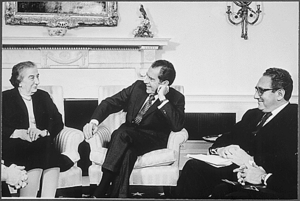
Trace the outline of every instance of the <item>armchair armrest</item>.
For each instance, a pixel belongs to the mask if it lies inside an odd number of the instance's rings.
[[[85,141],[89,143],[91,151],[90,154],[90,160],[95,163],[98,164],[102,164],[104,161],[106,155],[107,149],[107,145],[111,138],[111,136],[110,132],[107,127],[106,127],[101,124],[100,124],[97,131],[93,136],[93,137]]]
[[[172,131],[169,136],[167,147],[169,149],[175,150],[178,154],[180,151],[180,146],[187,141],[188,137],[188,133],[186,129],[184,127],[182,130],[178,132],[174,132]]]
[[[60,153],[65,155],[69,157],[74,163],[78,162],[80,160],[80,156],[78,152],[78,148],[80,143],[84,140],[84,136],[82,132],[80,130],[68,127],[64,127],[54,140],[55,142],[55,144]]]

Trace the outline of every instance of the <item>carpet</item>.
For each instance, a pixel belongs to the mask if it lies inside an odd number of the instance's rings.
[[[164,194],[163,187],[159,186],[130,186],[130,193],[129,198],[162,198],[160,199],[166,198],[166,195]]]
[[[128,198],[147,198],[153,199],[164,199],[168,197],[164,192],[164,188],[161,186],[132,186],[131,184],[129,191],[129,196]],[[83,187],[82,190],[82,198],[88,198],[90,195],[91,191],[93,192],[95,188],[95,186],[91,187],[93,188],[87,187]],[[73,194],[74,196],[74,190],[73,193],[72,193],[68,195],[62,195],[58,197],[74,197],[69,195]],[[78,192],[78,188],[76,191]]]

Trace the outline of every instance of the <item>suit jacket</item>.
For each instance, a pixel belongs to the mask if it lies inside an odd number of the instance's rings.
[[[150,133],[167,141],[170,131],[179,131],[183,128],[184,122],[184,112],[185,100],[183,95],[179,92],[172,88],[170,88],[169,92],[166,96],[170,103],[167,103],[160,109],[157,108],[160,104],[159,100],[156,100],[145,114],[140,124],[140,125],[136,127],[146,133]],[[96,109],[91,119],[97,119],[100,123],[111,114],[122,110],[128,113],[126,115],[126,120],[125,124],[134,126],[136,126],[132,123],[149,94],[146,93],[146,86],[142,81],[138,80],[130,86],[124,89],[118,93],[102,101]]]
[[[263,167],[267,173],[272,173],[272,175],[267,181],[267,188],[283,194],[286,197],[290,197],[295,198],[297,195],[297,163],[298,153],[297,149],[298,141],[298,105],[294,104],[289,104],[284,108],[259,131],[255,137],[252,133],[253,132],[264,113],[257,109],[252,109],[247,111],[244,115],[241,121],[236,124],[231,132],[218,138],[216,142],[212,146],[212,148],[221,147],[236,143],[238,145],[252,156],[253,156],[256,164]]]
[[[28,112],[25,104],[17,88],[16,88],[2,92],[2,134],[3,144],[10,139],[11,134],[17,129],[29,129],[29,121]],[[47,92],[38,89],[32,96],[33,110],[35,118],[37,128],[41,130],[45,129],[49,131],[51,139],[52,138],[56,137],[63,128],[62,116],[61,115]]]

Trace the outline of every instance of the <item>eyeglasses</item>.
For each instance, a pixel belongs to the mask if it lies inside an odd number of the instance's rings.
[[[261,96],[267,91],[274,90],[278,90],[276,89],[264,89],[260,87],[255,87],[255,91],[257,92],[259,96]]]

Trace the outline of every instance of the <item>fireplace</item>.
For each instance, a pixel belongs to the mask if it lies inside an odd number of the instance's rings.
[[[96,38],[74,37],[4,37],[2,41],[3,45],[2,52],[2,61],[3,85],[10,85],[9,80],[12,66],[19,62],[30,60],[37,64],[40,75],[41,85],[59,85],[63,87],[64,91],[64,98],[69,99],[97,99],[98,95],[98,87],[102,85],[114,84],[115,85],[128,85],[141,78],[151,64],[160,57],[161,52],[164,46],[168,45],[169,38]]]

